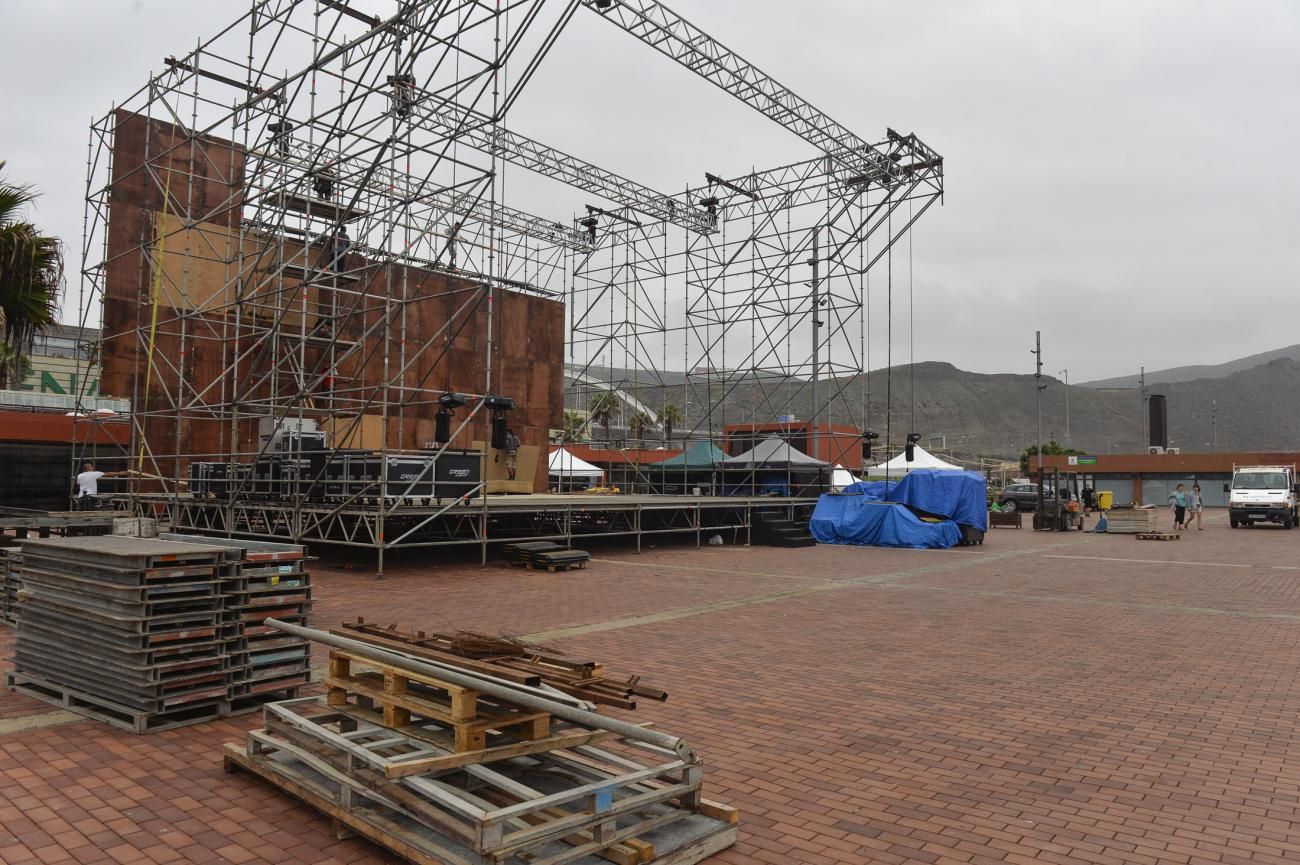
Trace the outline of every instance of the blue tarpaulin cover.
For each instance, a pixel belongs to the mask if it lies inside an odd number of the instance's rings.
[[[910,472],[897,482],[889,494],[888,499],[934,515],[948,518],[959,524],[971,526],[982,531],[988,531],[986,481],[982,475],[967,471],[917,469]]]
[[[859,481],[852,484],[846,485],[840,492],[850,495],[861,495],[870,501],[884,501],[889,499],[888,490],[897,485],[897,481],[892,482],[880,481]]]
[[[934,523],[923,521],[902,504],[871,501],[864,495],[822,494],[810,521],[810,531],[819,543],[926,549],[950,548],[961,540],[961,529],[950,520]]]

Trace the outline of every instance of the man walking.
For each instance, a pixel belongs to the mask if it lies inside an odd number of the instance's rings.
[[[506,458],[506,464],[509,480],[515,480],[517,467],[517,455],[520,445],[520,441],[512,429],[507,429],[505,442]]]

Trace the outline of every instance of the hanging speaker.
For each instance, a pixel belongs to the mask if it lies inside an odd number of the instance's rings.
[[[450,425],[452,414],[450,410],[444,407],[439,409],[435,416],[435,441],[440,444],[446,444],[450,442],[451,438],[451,432]]]
[[[906,462],[913,462],[915,458],[915,446],[922,436],[918,433],[913,432],[906,435],[905,458]]]
[[[491,448],[498,450],[502,450],[506,448],[507,429],[507,417],[504,412],[498,411],[493,413],[491,421]]]
[[[874,441],[879,438],[879,433],[869,429],[862,432],[862,456],[864,463],[873,459],[872,452]]]

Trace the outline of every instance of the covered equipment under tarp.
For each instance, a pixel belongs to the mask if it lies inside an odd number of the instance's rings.
[[[549,456],[549,475],[567,478],[600,478],[603,474],[602,469],[583,460],[563,448],[551,452]]]
[[[950,519],[959,524],[986,532],[988,528],[988,508],[986,479],[973,471],[925,470],[913,470],[898,481],[888,495],[889,500],[907,505],[917,511]]]
[[[890,460],[867,469],[865,473],[871,476],[889,475],[893,476],[905,474],[920,469],[931,469],[961,471],[961,467],[946,462],[917,445],[913,447],[914,459],[910,463],[906,459],[906,452],[902,451]]]
[[[801,452],[779,437],[771,436],[761,441],[750,451],[725,459],[719,466],[723,473],[724,493],[730,495],[767,495],[800,496],[819,493],[826,489],[829,478],[829,464]]]
[[[862,495],[821,495],[810,521],[809,530],[819,543],[924,549],[942,549],[956,546],[963,539],[961,530],[953,521],[926,522],[902,504],[873,501]]]
[[[869,501],[886,501],[889,497],[888,492],[897,485],[897,481],[859,481],[842,488],[840,492],[850,495],[862,495]]]

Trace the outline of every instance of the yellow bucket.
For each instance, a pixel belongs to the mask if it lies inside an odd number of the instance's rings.
[[[1102,490],[1097,492],[1096,496],[1098,508],[1102,510],[1108,510],[1112,508],[1114,504],[1114,495],[1113,491],[1107,490]]]

